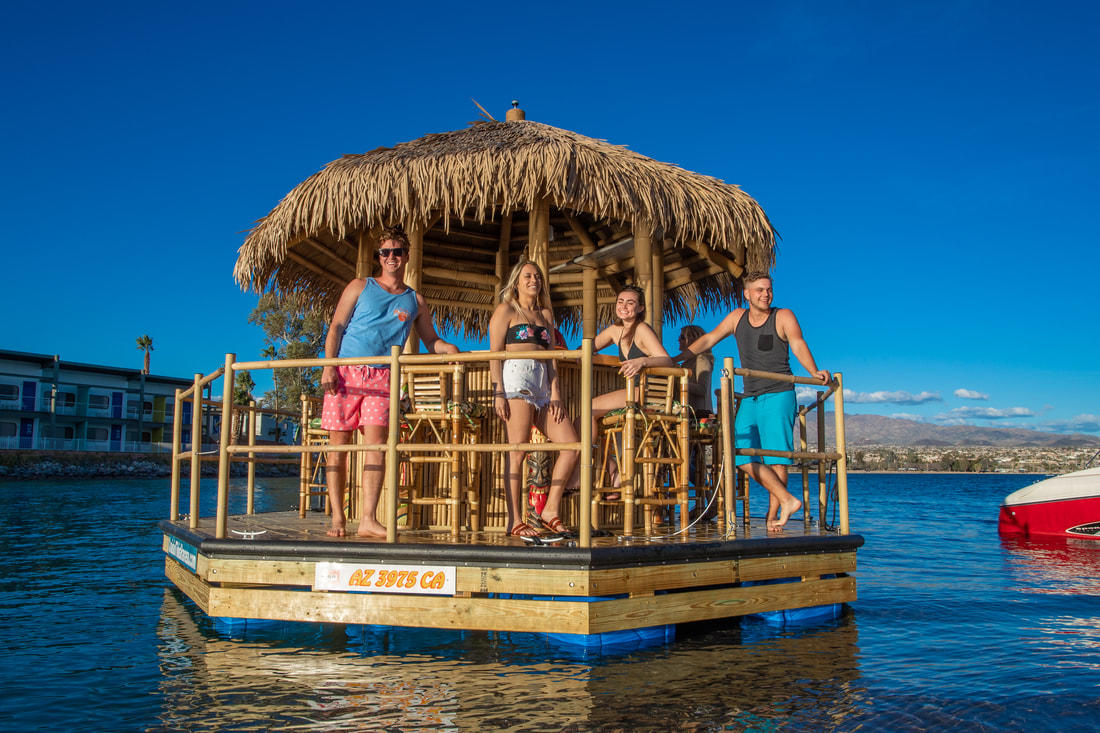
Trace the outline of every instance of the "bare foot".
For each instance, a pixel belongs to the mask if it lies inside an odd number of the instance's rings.
[[[365,518],[360,521],[356,536],[368,538],[387,537],[386,527],[372,518],[369,519]]]
[[[326,534],[330,537],[345,537],[346,535],[344,520],[333,517],[333,522],[331,527]]]
[[[791,496],[789,501],[780,503],[780,510],[778,518],[771,526],[779,528],[786,524],[792,514],[798,511],[802,506],[802,502],[798,499]]]

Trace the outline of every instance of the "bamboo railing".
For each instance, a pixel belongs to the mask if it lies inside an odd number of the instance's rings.
[[[843,378],[841,373],[834,374],[830,382],[824,385],[820,381],[809,378],[733,367],[733,358],[727,357],[724,361],[720,384],[720,393],[723,451],[723,474],[725,489],[725,506],[732,507],[735,475],[733,463],[735,455],[783,457],[799,460],[801,465],[804,513],[808,523],[810,517],[809,478],[809,462],[817,464],[818,480],[818,510],[819,524],[824,528],[827,496],[826,468],[829,461],[836,463],[838,529],[842,535],[850,532],[848,506],[846,460],[846,440],[844,427]],[[733,443],[733,424],[736,413],[735,397],[732,387],[733,376],[760,377],[782,382],[827,388],[817,393],[815,400],[798,410],[799,450],[788,451],[742,448],[737,448]],[[835,451],[826,451],[824,405],[831,396],[834,400],[835,434]],[[808,451],[807,436],[807,415],[817,409],[817,451]],[[741,480],[747,481],[747,476],[741,474]]]
[[[593,466],[591,417],[593,390],[593,339],[585,338],[578,350],[503,352],[467,352],[456,354],[402,354],[396,345],[388,357],[295,359],[237,362],[234,354],[226,354],[224,366],[206,376],[196,374],[193,387],[176,392],[170,519],[178,521],[180,465],[187,459],[191,462],[190,528],[198,528],[200,461],[218,461],[217,502],[215,537],[224,538],[227,532],[228,486],[231,461],[249,460],[248,513],[253,513],[254,463],[261,462],[298,463],[298,458],[278,458],[309,452],[352,452],[380,451],[385,453],[382,511],[388,542],[396,542],[398,519],[398,467],[400,454],[449,451],[477,454],[500,454],[511,451],[549,451],[578,450],[581,467]],[[400,443],[400,384],[403,365],[436,365],[454,363],[487,363],[494,360],[519,358],[563,360],[563,398],[575,407],[580,426],[579,441],[567,443],[509,443],[498,438],[503,428],[498,425],[488,432],[492,439],[475,443]],[[202,389],[220,377],[223,381],[223,394],[231,390],[236,371],[287,368],[306,368],[360,364],[390,367],[390,417],[386,443],[371,444],[355,443],[336,446],[266,445],[257,451],[254,426],[249,428],[249,444],[234,444],[231,433],[234,411],[246,411],[251,423],[260,412],[300,417],[295,412],[232,404],[232,400],[216,401],[202,398]],[[733,358],[726,358],[720,382],[722,477],[726,510],[733,506],[734,455],[781,456],[802,460],[804,506],[809,507],[808,468],[805,461],[817,462],[819,481],[819,520],[824,521],[826,462],[835,461],[837,470],[839,529],[843,535],[849,532],[843,410],[842,376],[837,373],[813,403],[799,410],[800,450],[789,452],[740,448],[733,446],[733,419],[736,409],[732,381],[734,376],[759,376],[791,383],[823,387],[819,380],[733,368]],[[591,547],[592,513],[592,470],[582,470],[577,516],[579,546]],[[199,451],[204,406],[221,408],[221,432],[216,456]],[[824,404],[831,396],[835,403],[837,448],[833,453],[824,449]],[[191,451],[181,451],[182,411],[179,407],[185,399],[193,401]],[[808,451],[806,439],[807,414],[818,409],[818,451]],[[497,471],[489,471],[489,481],[498,481]],[[602,375],[601,382],[609,382],[608,375]]]

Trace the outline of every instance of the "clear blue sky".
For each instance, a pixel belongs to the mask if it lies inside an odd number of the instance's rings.
[[[1098,236],[1100,5],[1084,2],[935,2],[815,2],[682,4],[608,3],[189,3],[11,3],[0,34],[3,74],[0,201],[4,211],[3,348],[61,355],[63,359],[140,367],[136,336],[154,336],[153,372],[184,376],[217,368],[228,350],[250,359],[262,350],[262,333],[245,322],[256,296],[239,292],[230,274],[245,231],[295,185],[334,158],[465,126],[478,116],[470,96],[499,117],[517,97],[529,118],[628,146],[638,152],[740,185],[762,203],[781,234],[775,303],[795,309],[820,366],[845,372],[850,411],[1100,434],[1100,342],[1097,338]]]

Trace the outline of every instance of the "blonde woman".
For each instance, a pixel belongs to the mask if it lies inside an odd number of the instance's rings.
[[[509,443],[529,443],[532,424],[537,426],[551,442],[577,442],[576,432],[561,400],[559,381],[553,360],[519,358],[490,362],[495,412],[505,423]],[[513,269],[489,324],[490,350],[518,353],[553,349],[555,326],[545,276],[538,265],[523,258]],[[538,530],[524,521],[521,500],[521,481],[525,463],[525,452],[519,451],[506,453],[506,481],[507,533],[528,540],[538,536]],[[577,451],[562,451],[557,453],[545,507],[537,517],[537,523],[552,532],[561,533],[564,527],[559,515],[561,500],[566,480],[573,472],[577,458]]]

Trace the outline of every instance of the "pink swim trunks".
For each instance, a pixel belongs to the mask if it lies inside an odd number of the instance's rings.
[[[327,430],[349,431],[365,425],[388,426],[390,381],[390,369],[365,365],[337,366],[337,393],[324,392],[321,427]]]

